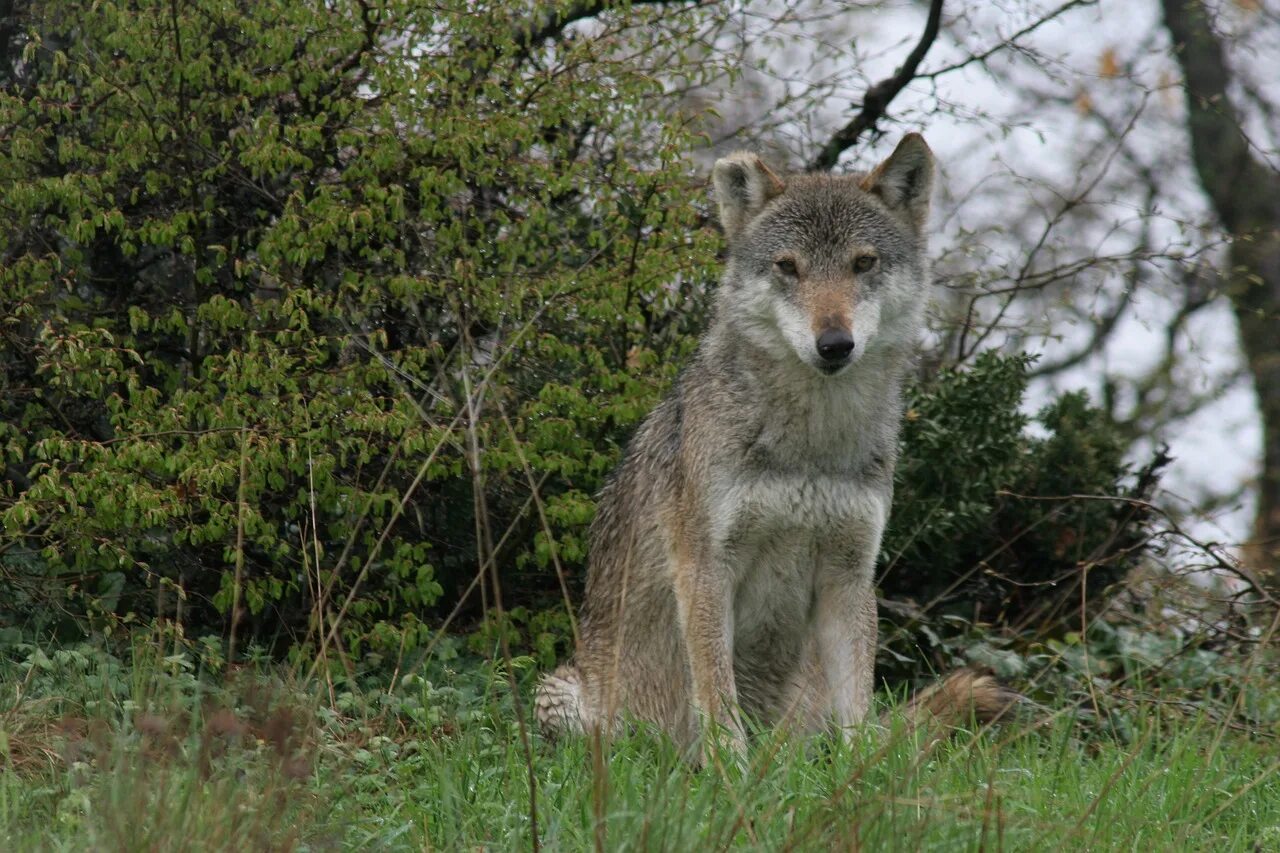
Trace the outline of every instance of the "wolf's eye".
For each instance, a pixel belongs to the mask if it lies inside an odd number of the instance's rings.
[[[795,261],[789,258],[781,258],[775,261],[775,266],[778,271],[787,276],[793,277],[798,274],[798,269]]]
[[[878,259],[873,255],[861,255],[855,258],[853,265],[854,271],[858,273],[864,273],[869,271],[875,267]]]

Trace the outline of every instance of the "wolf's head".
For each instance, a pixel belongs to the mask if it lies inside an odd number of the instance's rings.
[[[737,153],[716,161],[712,179],[730,248],[719,309],[723,318],[748,334],[751,341],[780,359],[793,355],[822,374],[835,375],[870,350],[914,344],[926,300],[928,272],[924,237],[933,173],[933,155],[920,134],[907,135],[889,158],[869,174],[840,176],[815,175],[777,176],[753,153]]]

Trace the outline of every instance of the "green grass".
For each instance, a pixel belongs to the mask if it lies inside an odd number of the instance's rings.
[[[531,841],[530,770],[504,675],[488,662],[434,659],[419,673],[364,677],[360,685],[300,682],[263,663],[218,680],[204,673],[201,646],[139,636],[120,658],[90,647],[15,650],[0,667],[0,850],[528,849]],[[545,849],[684,850],[731,848],[770,850],[1229,850],[1280,849],[1280,753],[1274,740],[1199,716],[1187,716],[1158,698],[1131,707],[1124,740],[1061,714],[1044,726],[1017,725],[976,735],[964,733],[931,749],[917,739],[868,729],[858,743],[757,737],[748,768],[690,770],[661,737],[641,730],[604,745],[581,739],[553,745],[530,733],[538,838]],[[526,691],[533,673],[522,668],[519,678]]]

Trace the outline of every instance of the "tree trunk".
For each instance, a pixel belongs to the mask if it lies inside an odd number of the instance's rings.
[[[1254,537],[1245,557],[1274,590],[1280,590],[1280,176],[1252,154],[1239,116],[1226,95],[1230,77],[1221,42],[1211,28],[1201,0],[1162,0],[1165,24],[1173,40],[1187,90],[1192,155],[1198,176],[1224,228],[1230,233],[1228,289],[1262,415],[1264,450]]]

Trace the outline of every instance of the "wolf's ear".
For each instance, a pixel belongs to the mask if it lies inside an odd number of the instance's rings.
[[[879,196],[892,211],[904,213],[917,232],[924,229],[929,209],[934,167],[933,153],[919,133],[910,133],[903,138],[892,154],[861,182],[861,188],[865,191]]]
[[[717,160],[713,167],[712,178],[719,207],[721,223],[727,236],[732,240],[751,219],[755,217],[771,199],[781,194],[786,188],[785,182],[767,166],[757,155],[747,152],[738,152]]]

